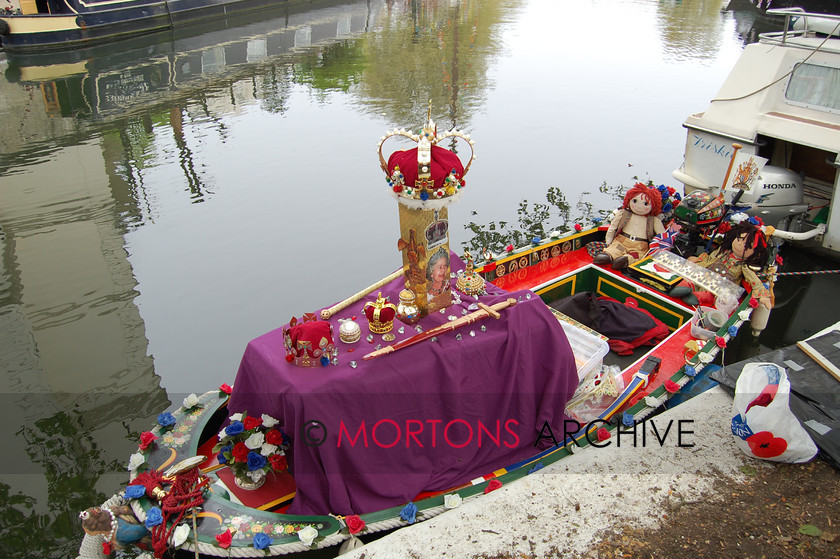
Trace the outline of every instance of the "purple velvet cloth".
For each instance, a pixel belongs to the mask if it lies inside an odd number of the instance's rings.
[[[507,293],[488,284],[491,293],[479,299],[488,306],[512,296],[519,301],[515,306],[501,311],[501,319],[487,318],[419,344],[365,362],[362,358],[379,344],[386,345],[377,334],[373,343],[367,343],[368,327],[361,308],[376,297],[376,291],[332,318],[339,364],[316,368],[300,368],[286,362],[281,328],[250,341],[243,356],[229,405],[230,413],[247,411],[249,415],[266,413],[280,420],[280,425],[293,440],[288,462],[298,487],[290,514],[358,514],[406,504],[423,491],[444,491],[535,454],[534,443],[545,421],[556,432],[563,432],[564,407],[579,384],[573,354],[562,328],[538,296],[526,291]],[[419,323],[426,331],[447,321],[448,315],[459,317],[475,299],[461,294],[462,302],[424,318]],[[362,329],[362,340],[347,345],[338,339],[339,319],[355,315]],[[404,282],[401,277],[381,290],[395,303]],[[402,335],[396,331],[403,324],[396,320],[393,331],[398,341],[418,333],[407,324]],[[463,269],[463,263],[452,254],[452,270]]]

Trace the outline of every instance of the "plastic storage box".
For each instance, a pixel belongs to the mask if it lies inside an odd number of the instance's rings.
[[[583,379],[589,372],[596,368],[600,369],[604,357],[609,351],[609,346],[606,338],[557,311],[553,311],[564,330],[573,351],[577,368],[579,381]]]

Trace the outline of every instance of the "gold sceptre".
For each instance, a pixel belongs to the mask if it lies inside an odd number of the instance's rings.
[[[466,325],[471,324],[487,317],[491,316],[496,319],[500,318],[499,311],[517,304],[516,299],[509,298],[504,301],[488,306],[482,303],[478,302],[479,310],[425,332],[419,333],[409,338],[370,353],[364,356],[362,360],[369,360],[421,342],[441,334],[452,331]]]
[[[320,316],[322,320],[329,320],[331,316],[363,298],[363,297],[380,288],[403,275],[403,268],[400,269],[372,285],[333,306],[321,311]]]

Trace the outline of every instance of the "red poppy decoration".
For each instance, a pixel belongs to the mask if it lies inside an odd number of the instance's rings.
[[[749,303],[750,307],[755,308],[758,306],[758,301],[753,297],[751,297],[749,301]]]
[[[726,348],[727,344],[726,339],[722,337],[718,336],[715,337],[715,342],[718,348]]]
[[[680,386],[675,382],[669,379],[665,381],[664,386],[666,390],[667,391],[672,394],[676,393],[680,390]]]
[[[232,534],[229,528],[224,533],[215,535],[216,540],[221,548],[226,549],[230,547],[232,542]]]
[[[498,479],[493,479],[488,482],[488,484],[486,488],[485,487],[484,493],[486,494],[499,488],[503,485],[502,484]]]
[[[763,458],[771,458],[779,456],[784,453],[787,447],[787,443],[785,439],[773,436],[772,432],[766,431],[761,431],[750,436],[746,440],[752,452],[756,457]]]
[[[603,427],[602,427],[597,430],[597,438],[599,442],[602,442],[609,439],[611,435],[607,429]]]
[[[228,383],[223,383],[219,388],[220,392],[225,393],[223,394],[231,395],[232,393],[232,387],[227,384]]]

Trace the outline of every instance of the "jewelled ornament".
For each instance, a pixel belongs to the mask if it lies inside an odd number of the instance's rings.
[[[352,319],[339,319],[340,324],[339,333],[340,340],[345,343],[354,343],[360,340],[361,334],[361,329],[359,325]]]

